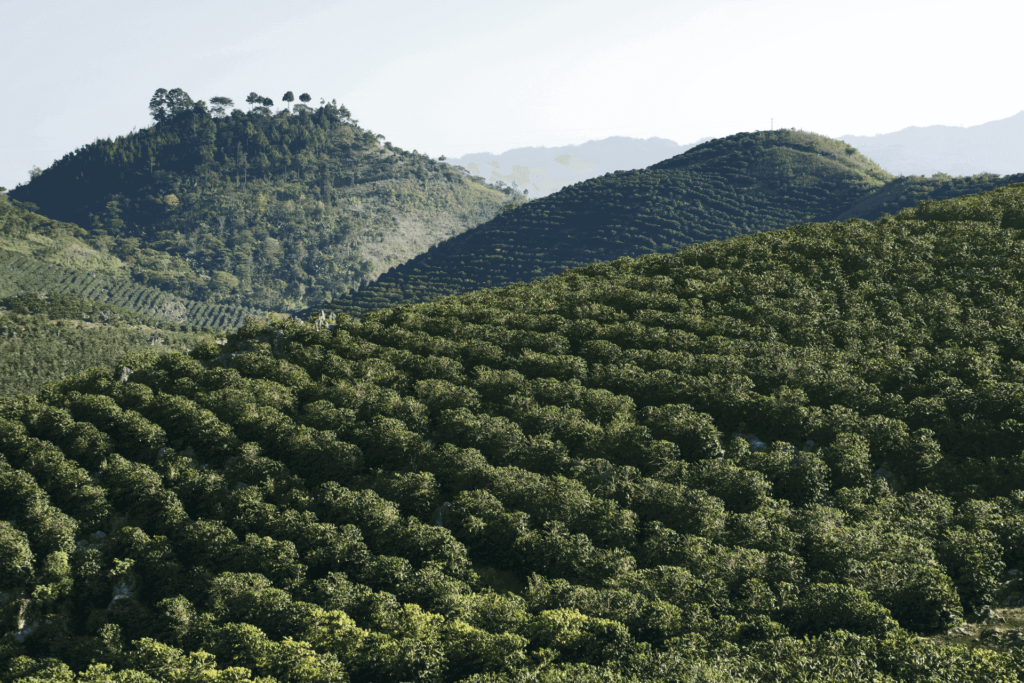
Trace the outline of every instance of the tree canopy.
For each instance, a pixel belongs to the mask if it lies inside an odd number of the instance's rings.
[[[594,681],[764,680],[881,681],[1020,680],[1020,570],[1024,568],[1024,462],[1019,431],[1024,421],[1024,270],[1024,183],[970,196],[925,203],[880,220],[810,223],[590,266],[531,282],[367,314],[265,322],[250,320],[223,344],[203,343],[187,354],[136,353],[23,398],[0,400],[0,582],[5,612],[0,656],[7,680],[458,681]],[[977,633],[977,641],[949,644],[957,633]]]

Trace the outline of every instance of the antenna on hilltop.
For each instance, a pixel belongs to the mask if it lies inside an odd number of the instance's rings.
[[[771,130],[773,133],[773,117],[771,120]]]

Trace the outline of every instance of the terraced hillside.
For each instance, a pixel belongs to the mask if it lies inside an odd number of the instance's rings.
[[[248,316],[263,317],[267,313],[258,309],[226,304],[214,304],[184,299],[152,287],[140,285],[128,279],[107,277],[94,272],[84,272],[64,268],[10,251],[0,251],[0,297],[22,294],[44,294],[50,292],[75,295],[87,299],[120,307],[135,313],[169,323],[189,325],[227,330],[240,326]]]
[[[991,174],[982,174],[964,177],[955,177],[944,174],[936,174],[930,177],[916,176],[901,176],[878,188],[855,202],[837,217],[837,221],[857,217],[874,220],[886,213],[894,214],[905,208],[916,206],[918,202],[942,200],[987,191],[997,187],[1024,182],[1024,173],[1002,176]]]
[[[437,297],[526,281],[590,263],[654,253],[670,253],[691,244],[780,228],[809,221],[853,217],[878,218],[881,214],[913,206],[921,199],[946,197],[989,189],[1022,179],[985,176],[973,179],[895,179],[845,143],[809,133],[784,130],[771,133],[747,133],[710,141],[645,170],[610,174],[575,185],[548,197],[503,211],[498,217],[476,229],[445,242],[389,272],[356,293],[330,303],[331,309],[356,315],[383,307],[431,300]]]
[[[0,586],[3,602],[0,668],[13,681],[485,682],[860,681],[927,683],[1023,680],[1019,636],[1001,629],[998,612],[1024,566],[1024,264],[1024,184],[934,203],[878,220],[816,223],[684,247],[680,252],[597,264],[539,281],[330,321],[249,322],[223,345],[203,344],[188,354],[139,354],[17,400],[0,400]],[[976,634],[969,647],[947,643]]]
[[[45,314],[26,315],[3,310],[4,300],[0,303],[0,397],[12,397],[21,394],[34,394],[47,385],[81,373],[93,367],[110,367],[126,353],[153,350],[160,352],[188,352],[202,342],[211,339],[218,331],[183,325],[166,325],[155,326],[125,321],[117,317],[92,316],[91,320],[67,316],[55,318]]]

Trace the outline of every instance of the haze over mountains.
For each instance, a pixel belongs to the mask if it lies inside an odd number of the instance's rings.
[[[870,136],[845,135],[839,138],[853,146],[894,175],[931,175],[935,173],[944,173],[956,176],[989,173],[1004,175],[1024,172],[1024,110],[1008,118],[968,127],[937,125],[922,127],[912,126],[895,132]]]
[[[512,149],[499,154],[485,152],[468,154],[461,157],[447,159],[448,163],[461,166],[492,183],[516,184],[520,190],[528,190],[530,197],[543,197],[569,185],[610,172],[645,168],[665,159],[678,155],[711,138],[704,138],[695,143],[679,144],[671,140],[655,137],[645,139],[616,136],[598,140],[592,140],[581,144],[556,147],[527,147]]]
[[[969,127],[938,125],[921,127],[913,126],[898,131],[870,136],[846,135],[839,137],[893,175],[929,175],[943,173],[955,176],[988,173],[1007,175],[1024,172],[1024,110],[1014,116]],[[681,144],[658,136],[646,139],[617,136],[575,145],[514,148],[501,153],[480,152],[447,159],[448,163],[461,166],[490,183],[516,184],[520,190],[527,189],[531,198],[543,197],[569,185],[614,171],[642,169],[682,153],[713,138],[703,138],[694,143]]]

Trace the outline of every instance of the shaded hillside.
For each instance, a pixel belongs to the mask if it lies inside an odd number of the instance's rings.
[[[223,102],[212,110],[180,91],[158,91],[151,106],[158,124],[113,140],[99,140],[67,155],[9,194],[15,199],[36,203],[45,215],[76,223],[88,231],[90,244],[115,253],[129,264],[134,279],[183,296],[215,303],[233,302],[260,308],[287,310],[349,291],[439,242],[493,217],[507,197],[498,191],[467,180],[460,172],[415,152],[407,152],[382,141],[383,137],[358,126],[344,106],[327,103],[315,109],[303,104],[274,113],[267,105],[226,115]]]
[[[356,314],[384,306],[428,300],[435,297],[533,279],[590,263],[676,250],[693,243],[783,227],[812,220],[832,218],[852,201],[889,181],[889,175],[841,143],[813,134],[783,130],[773,132],[742,134],[710,141],[646,170],[613,173],[562,189],[559,193],[506,211],[485,225],[441,245],[385,274],[375,283],[335,302],[334,308]]]
[[[263,317],[266,312],[259,309],[229,304],[210,303],[182,298],[156,288],[140,285],[129,279],[107,277],[95,272],[56,267],[52,264],[12,252],[0,251],[0,296],[26,295],[35,296],[57,294],[77,296],[90,301],[120,307],[138,315],[151,318],[164,324],[197,326],[221,329],[233,329],[242,323],[246,317]]]
[[[641,139],[618,136],[576,144],[558,147],[527,147],[512,149],[500,154],[474,153],[447,159],[448,163],[466,168],[471,174],[484,178],[491,183],[515,184],[519,189],[528,191],[530,198],[544,197],[571,184],[620,170],[638,170],[682,153],[707,139],[684,145],[662,138]]]
[[[187,356],[137,354],[27,398],[0,401],[0,583],[4,604],[0,667],[11,681],[86,681],[503,682],[824,680],[890,682],[1021,681],[1019,635],[998,621],[1003,602],[1019,599],[1024,558],[1024,469],[1020,453],[1024,398],[1024,184],[980,195],[933,203],[881,220],[815,224],[690,246],[675,254],[616,260],[534,282],[324,323],[248,323],[221,346],[206,343]],[[968,649],[917,637],[954,633],[966,617],[983,636]]]
[[[35,392],[45,384],[79,373],[93,366],[109,366],[123,353],[154,348],[163,351],[187,351],[214,332],[237,328],[248,317],[266,317],[266,311],[228,304],[214,304],[185,299],[132,281],[128,264],[111,253],[93,248],[82,239],[87,233],[76,225],[52,221],[0,192],[0,397]]]
[[[854,146],[893,174],[926,175],[941,173],[959,176],[992,173],[1005,175],[1024,173],[1024,110],[1008,118],[968,127],[937,125],[920,127],[912,126],[899,131],[871,136],[846,135],[840,139]]]
[[[948,174],[938,173],[930,177],[918,176],[902,176],[894,179],[857,200],[835,218],[842,220],[857,217],[874,220],[886,213],[894,214],[902,209],[915,206],[921,201],[943,200],[963,195],[982,192],[1006,185],[1024,182],[1024,172],[1015,175],[1001,176],[993,174],[981,174],[963,177],[952,177]]]
[[[492,221],[447,242],[398,267],[351,296],[339,299],[326,308],[359,315],[374,309],[526,281],[590,263],[646,254],[673,252],[689,244],[778,228],[809,221],[855,216],[872,218],[910,206],[925,198],[942,198],[1012,183],[1014,178],[984,177],[946,182],[897,180],[845,143],[811,133],[783,130],[771,132],[745,133],[708,142],[645,170],[611,174],[563,189],[559,193],[513,209],[511,205]]]

